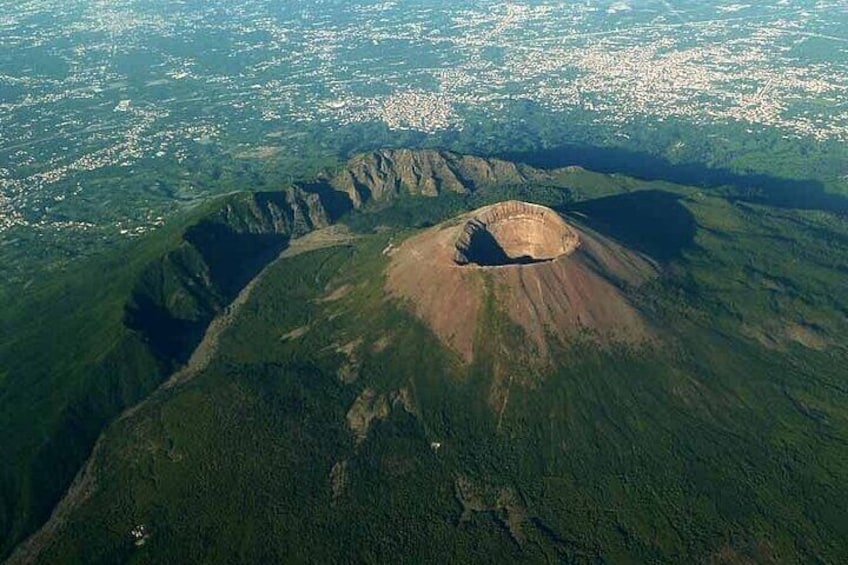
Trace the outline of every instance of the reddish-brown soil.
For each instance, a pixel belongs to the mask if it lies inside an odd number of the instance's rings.
[[[637,287],[657,274],[657,267],[650,259],[574,222],[566,223],[552,210],[544,209],[553,223],[562,222],[566,231],[557,225],[527,230],[527,215],[518,214],[514,225],[510,226],[509,214],[500,213],[499,230],[507,235],[497,241],[505,247],[516,238],[524,240],[523,249],[534,249],[533,234],[551,238],[557,243],[564,233],[569,244],[559,248],[563,253],[540,262],[481,267],[472,263],[458,264],[455,259],[467,231],[467,222],[497,213],[497,207],[509,206],[517,210],[516,203],[510,202],[479,210],[427,230],[405,241],[393,255],[387,274],[387,291],[392,296],[408,301],[418,316],[429,325],[444,343],[469,363],[474,357],[474,340],[487,287],[491,288],[498,306],[524,330],[543,356],[548,350],[549,334],[566,343],[581,332],[602,342],[614,341],[641,344],[651,339],[652,333],[646,321],[627,297],[627,289]],[[551,250],[550,242],[536,242],[539,249]],[[578,241],[567,239],[574,233]]]

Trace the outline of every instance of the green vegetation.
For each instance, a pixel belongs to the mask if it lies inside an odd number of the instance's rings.
[[[15,454],[2,469],[4,552],[46,518],[105,426],[127,407],[149,398],[136,413],[112,425],[98,454],[93,494],[81,500],[39,558],[44,562],[341,560],[344,556],[385,562],[400,554],[423,560],[471,559],[485,554],[518,559],[681,561],[715,558],[792,561],[837,560],[847,552],[842,517],[848,510],[844,373],[847,300],[842,289],[848,267],[848,233],[841,219],[829,212],[782,209],[711,197],[695,189],[573,169],[549,186],[493,186],[465,195],[418,198],[405,195],[355,211],[344,219],[361,237],[356,244],[313,251],[274,263],[225,331],[207,369],[187,383],[149,395],[163,379],[188,358],[209,323],[289,240],[314,228],[304,193],[239,194],[205,207],[125,252],[133,260],[91,261],[63,279],[36,285],[3,322],[2,365],[4,452]],[[489,297],[478,331],[476,361],[467,367],[400,304],[385,300],[382,275],[386,242],[485,204],[511,198],[546,203],[664,263],[665,275],[633,296],[664,338],[646,351],[577,341],[555,350],[553,367],[537,363],[526,338]],[[389,407],[368,424],[361,444],[350,431],[347,413],[368,394]],[[150,536],[138,547],[129,531],[143,523]],[[91,284],[105,272],[114,273],[110,284]]]
[[[552,207],[563,207],[574,200],[577,189],[571,188],[574,178],[570,175],[559,185],[493,185],[466,195],[451,193],[444,193],[438,198],[423,198],[403,194],[387,202],[379,202],[360,210],[356,210],[343,220],[356,232],[367,232],[379,227],[406,228],[422,228],[432,226],[458,215],[487,205],[506,200],[519,200],[532,201]],[[592,189],[594,194],[603,189],[599,186]],[[616,189],[621,189],[617,183],[613,183]],[[603,174],[598,177],[606,178]]]
[[[94,492],[75,509],[40,557],[41,562],[202,562],[459,560],[660,561],[839,562],[847,555],[848,416],[845,390],[847,293],[841,292],[848,267],[848,231],[834,215],[729,202],[681,187],[636,182],[618,177],[630,192],[576,203],[569,194],[589,197],[587,185],[563,193],[561,204],[599,230],[612,228],[617,239],[664,260],[665,275],[633,296],[662,335],[662,342],[643,350],[578,341],[557,348],[553,368],[534,364],[520,329],[508,322],[491,299],[478,331],[479,355],[466,367],[400,304],[384,299],[382,275],[385,243],[408,233],[401,225],[423,226],[490,196],[407,199],[350,218],[366,234],[354,245],[316,250],[274,263],[222,337],[211,365],[189,382],[157,394],[136,413],[111,427],[99,455]],[[347,413],[367,391],[388,402],[388,413],[371,421],[362,444],[348,428]],[[147,531],[139,546],[129,531],[142,524]],[[522,198],[533,200],[533,188],[523,187]],[[549,203],[549,188],[537,198]]]
[[[107,259],[96,259],[80,265],[66,276],[36,283],[25,298],[4,310],[0,348],[0,366],[4,367],[0,391],[0,426],[4,427],[0,448],[7,456],[0,463],[0,553],[5,556],[17,542],[44,521],[69,485],[104,427],[124,410],[145,398],[192,353],[210,321],[259,270],[284,247],[290,236],[313,228],[294,220],[305,213],[294,209],[304,203],[289,204],[285,192],[230,195],[197,210],[146,240],[126,247]]]

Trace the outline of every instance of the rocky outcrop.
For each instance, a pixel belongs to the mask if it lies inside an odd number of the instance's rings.
[[[370,388],[366,388],[356,399],[346,415],[347,424],[354,436],[357,445],[361,444],[368,436],[368,432],[372,424],[388,417],[393,409],[399,407],[409,414],[414,414],[414,406],[410,392],[407,388],[381,394]]]
[[[546,261],[573,252],[579,245],[580,241],[576,231],[569,226],[557,213],[547,207],[518,201],[507,201],[482,209],[466,222],[455,244],[456,252],[453,260],[459,265],[474,264],[481,266],[501,266]]]
[[[353,433],[357,444],[365,440],[372,422],[384,419],[389,415],[390,410],[390,406],[386,395],[379,394],[372,389],[369,388],[364,390],[356,400],[348,412],[346,418],[348,426]]]
[[[468,193],[487,185],[517,183],[525,182],[535,174],[533,169],[505,161],[469,156],[463,156],[449,152],[430,150],[403,150],[383,150],[354,157],[341,172],[332,179],[331,184],[334,188],[347,194],[356,208],[371,200],[378,201],[390,199],[402,194],[434,196],[447,192]]]
[[[283,234],[293,237],[298,237],[316,229],[326,227],[330,222],[328,215],[318,194],[308,192],[298,187],[290,187],[283,191],[245,194],[230,200],[217,215],[200,224],[197,229],[203,229],[204,225],[216,224],[225,226],[233,232],[243,234]]]
[[[527,511],[519,496],[512,487],[502,487],[497,490],[497,496],[492,500],[486,500],[486,492],[492,490],[476,485],[470,478],[460,475],[455,481],[454,486],[455,497],[462,507],[462,513],[459,520],[461,524],[472,520],[475,513],[492,513],[508,531],[517,545],[523,545],[526,540],[526,536],[523,530],[528,518]]]
[[[335,463],[330,472],[330,485],[333,501],[337,500],[344,492],[348,485],[350,480],[348,471],[349,463],[346,459]]]
[[[169,363],[181,364],[186,362],[213,318],[234,299],[250,280],[294,238],[327,225],[329,221],[319,196],[296,188],[290,188],[284,191],[263,193],[248,193],[229,197],[220,209],[187,229],[179,245],[150,264],[139,277],[126,307],[125,322],[127,326],[139,332],[161,358]]]

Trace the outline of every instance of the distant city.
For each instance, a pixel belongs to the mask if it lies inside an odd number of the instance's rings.
[[[786,138],[848,142],[848,6],[844,1],[702,2],[644,1],[526,2],[463,1],[309,2],[115,0],[27,0],[0,10],[0,237],[17,227],[82,231],[104,228],[103,219],[76,212],[70,202],[84,197],[93,174],[119,178],[143,162],[154,167],[158,159],[180,164],[208,144],[238,156],[274,154],[275,140],[294,138],[307,127],[335,128],[377,122],[388,128],[433,134],[465,128],[470,121],[498,120],[507,105],[526,101],[554,114],[578,111],[591,122],[612,125],[641,120],[682,120],[692,126],[739,122],[753,134],[758,127],[778,128]],[[136,236],[164,223],[164,210],[151,208],[130,222],[118,216],[105,222],[115,235]]]

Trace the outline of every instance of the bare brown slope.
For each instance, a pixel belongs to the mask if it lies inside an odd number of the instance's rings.
[[[577,233],[580,243],[564,255],[544,262],[485,267],[456,264],[455,259],[457,241],[461,241],[466,224],[471,220],[491,214],[492,208],[511,204],[500,203],[471,213],[430,229],[404,242],[395,252],[388,270],[386,288],[390,295],[409,301],[417,315],[429,325],[445,344],[457,352],[469,363],[474,357],[474,337],[485,295],[486,277],[491,281],[495,299],[511,319],[522,327],[544,357],[549,348],[547,336],[552,335],[564,342],[582,333],[602,342],[644,343],[652,339],[652,330],[624,293],[627,288],[638,286],[657,274],[657,267],[651,260],[573,222],[568,226]]]

